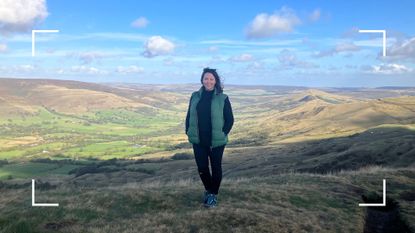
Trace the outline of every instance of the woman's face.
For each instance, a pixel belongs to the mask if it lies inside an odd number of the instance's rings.
[[[214,89],[216,82],[215,78],[212,73],[205,73],[203,77],[203,84],[205,88],[205,89],[210,91]]]

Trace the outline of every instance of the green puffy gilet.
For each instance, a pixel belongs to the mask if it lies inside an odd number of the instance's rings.
[[[217,93],[216,87],[212,96],[211,107],[212,136],[211,146],[216,147],[226,145],[228,141],[228,137],[222,130],[224,123],[224,119],[223,112],[225,101],[228,95],[221,93]],[[187,133],[188,141],[193,144],[200,144],[199,136],[198,121],[197,111],[196,107],[201,98],[202,93],[204,87],[202,86],[199,90],[192,93],[190,105],[189,121],[189,125]]]

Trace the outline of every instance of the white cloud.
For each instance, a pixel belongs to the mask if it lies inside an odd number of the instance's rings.
[[[149,23],[149,21],[144,17],[139,17],[138,19],[134,20],[131,24],[132,27],[137,28],[145,28]]]
[[[387,48],[387,52],[386,59],[405,60],[415,60],[415,37],[411,38],[395,44],[389,48]]]
[[[8,49],[6,44],[0,44],[0,53],[6,52],[7,50]]]
[[[366,71],[370,73],[379,74],[398,74],[409,73],[413,71],[413,69],[405,66],[406,65],[394,64],[381,64],[377,66],[375,65],[366,68],[362,68]]]
[[[47,8],[45,0],[0,0],[0,33],[5,34],[15,33],[20,32],[27,32],[31,30],[35,25],[43,21],[48,15]]]
[[[175,48],[175,44],[168,40],[160,36],[153,36],[148,39],[148,40],[145,45],[145,51],[143,52],[143,56],[148,57],[154,57],[156,56],[169,54],[173,52]]]
[[[12,74],[32,73],[33,72],[40,68],[38,67],[33,65],[25,64],[21,64],[23,65],[5,66],[0,66],[0,71],[1,73]]]
[[[283,40],[281,39],[273,41],[268,40],[266,41],[256,41],[236,40],[223,39],[221,40],[210,40],[200,41],[201,44],[211,44],[225,46],[241,47],[254,46],[273,46],[271,47],[279,46],[287,46],[292,45],[301,44],[302,40],[300,39],[295,39]]]
[[[90,41],[91,40],[102,40],[107,41],[105,40],[124,41],[146,41],[147,37],[147,36],[141,34],[133,33],[110,32],[109,32],[98,32],[94,33],[89,33],[77,35],[59,35],[59,41],[84,40]]]
[[[96,60],[101,59],[105,56],[104,55],[100,53],[94,52],[84,52],[79,54],[79,59],[81,60],[83,64],[89,64]]]
[[[100,40],[101,41],[118,41],[145,42],[148,38],[148,36],[142,34],[134,33],[105,32],[98,32],[94,33],[74,34],[69,34],[59,33],[59,36],[55,33],[47,33],[36,39],[37,42],[43,41],[57,41],[61,42],[72,41],[85,41],[90,42],[91,40],[96,41]],[[17,35],[11,38],[8,38],[8,41],[13,42],[31,42],[31,36],[23,35]]]
[[[30,72],[34,70],[36,68],[32,65],[21,65],[17,67],[19,70],[26,72]]]
[[[355,26],[351,28],[342,33],[342,37],[347,38],[353,38],[359,35],[361,35],[361,33],[359,33],[359,28]]]
[[[108,74],[108,71],[97,69],[99,68],[84,66],[72,66],[71,69],[72,72],[77,73],[89,74],[96,75],[103,75]]]
[[[302,68],[307,69],[312,68],[316,68],[319,66],[313,63],[301,60],[297,57],[295,53],[289,50],[285,49],[283,50],[282,50],[278,56],[278,59],[280,63],[281,67],[286,68]]]
[[[249,38],[261,38],[270,37],[277,34],[282,33],[292,32],[295,26],[301,23],[301,21],[295,14],[292,10],[286,7],[282,7],[280,10],[271,15],[264,13],[258,14],[250,24],[246,31],[246,36]]]
[[[121,74],[125,74],[142,73],[144,70],[144,68],[133,65],[129,66],[118,66],[116,70],[116,72],[120,73]]]
[[[359,47],[352,43],[339,43],[341,44],[337,44],[335,48],[335,51],[338,52],[352,51],[356,51],[360,50]]]
[[[253,60],[253,56],[250,54],[245,53],[243,54],[237,55],[229,58],[230,61],[237,62],[247,62]]]
[[[211,57],[210,61],[208,61],[208,62],[204,67],[214,66],[219,63],[226,62],[226,59],[219,55],[215,55]]]
[[[253,62],[247,66],[247,70],[259,70],[264,68],[264,64],[261,62],[255,61]]]
[[[344,52],[352,52],[359,51],[360,49],[358,46],[351,42],[347,42],[349,43],[341,43],[337,44],[334,48],[327,50],[319,51],[312,56],[320,58],[321,57],[332,56],[339,53]]]
[[[321,16],[321,12],[320,9],[315,9],[310,15],[310,17],[309,15],[310,20],[314,22],[319,20]]]

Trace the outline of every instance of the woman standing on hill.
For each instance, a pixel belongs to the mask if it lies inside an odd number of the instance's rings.
[[[204,199],[204,205],[207,207],[215,207],[217,204],[217,197],[222,177],[222,158],[225,147],[228,141],[228,135],[233,125],[234,121],[231,105],[228,96],[223,93],[223,87],[220,78],[215,69],[205,68],[202,73],[201,80],[202,87],[197,91],[193,92],[190,99],[186,120],[186,132],[189,142],[193,144],[193,150],[199,174],[205,188]],[[209,169],[209,159],[211,164],[212,176]]]

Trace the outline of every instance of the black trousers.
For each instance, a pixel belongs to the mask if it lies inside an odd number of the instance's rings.
[[[198,169],[199,174],[204,186],[206,191],[214,194],[218,194],[219,189],[222,178],[222,158],[225,147],[225,145],[213,148],[197,144],[193,144],[193,148],[195,159]],[[210,173],[209,166],[209,159],[211,166],[212,174]]]

